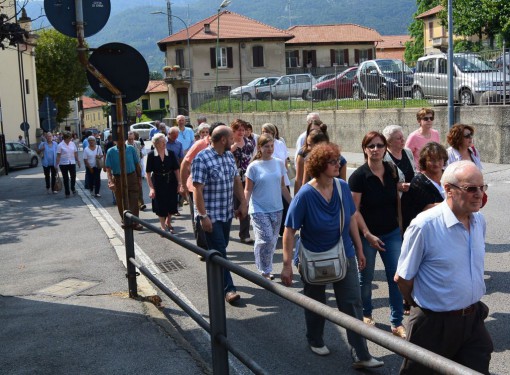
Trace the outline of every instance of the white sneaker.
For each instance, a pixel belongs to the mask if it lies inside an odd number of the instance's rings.
[[[330,354],[330,350],[325,345],[321,347],[318,347],[310,346],[311,351],[316,354],[321,356],[325,356],[329,354]]]
[[[384,364],[384,362],[376,359],[372,357],[368,360],[361,360],[357,361],[352,364],[352,367],[356,369],[368,369],[382,367]]]

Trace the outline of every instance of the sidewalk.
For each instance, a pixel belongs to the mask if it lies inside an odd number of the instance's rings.
[[[0,228],[0,271],[2,278],[0,289],[0,373],[5,374],[134,374],[142,373],[161,374],[206,374],[211,372],[154,305],[128,298],[124,266],[117,255],[123,247],[117,237],[104,230],[107,224],[95,218],[99,215],[83,193],[65,200],[63,193],[47,195],[44,186],[44,179],[41,168],[12,171],[8,176],[0,176],[0,209],[2,221]],[[150,285],[138,279],[142,294],[149,295],[154,293]]]

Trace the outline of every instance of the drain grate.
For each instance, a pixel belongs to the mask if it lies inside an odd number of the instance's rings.
[[[176,272],[182,270],[184,270],[186,267],[182,262],[176,259],[172,259],[158,263],[156,263],[156,265],[163,273],[172,272]]]

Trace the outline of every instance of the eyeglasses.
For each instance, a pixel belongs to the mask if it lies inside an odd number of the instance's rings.
[[[332,166],[335,166],[339,164],[340,164],[340,160],[338,159],[334,159],[327,161],[327,165],[328,164]]]
[[[451,183],[449,183],[449,185],[464,191],[468,193],[473,194],[479,191],[479,189],[482,193],[487,191],[488,187],[488,185],[487,184],[480,186],[463,186],[461,187]]]
[[[384,144],[380,143],[376,144],[371,144],[366,146],[367,148],[372,150],[376,148],[376,147],[380,149],[382,149],[386,147]]]
[[[423,117],[422,120],[427,121],[433,121],[434,119],[434,117]]]
[[[469,133],[467,134],[463,134],[463,137],[469,139],[473,138],[473,133]]]

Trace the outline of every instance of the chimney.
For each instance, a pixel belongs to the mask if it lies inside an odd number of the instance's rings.
[[[204,31],[206,34],[210,34],[211,32],[210,25],[211,24],[208,23],[204,24]]]

